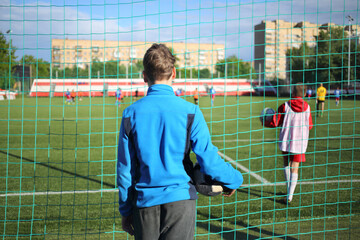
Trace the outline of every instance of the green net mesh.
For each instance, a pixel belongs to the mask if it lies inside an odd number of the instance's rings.
[[[116,181],[116,169],[118,134],[124,108],[146,95],[147,87],[142,78],[142,58],[147,48],[154,42],[167,44],[177,58],[177,77],[173,83],[174,93],[192,103],[195,95],[199,95],[198,102],[208,124],[213,142],[219,149],[219,154],[243,174],[245,182],[232,198],[198,196],[195,239],[355,239],[359,234],[360,161],[359,56],[359,1],[308,1],[204,1],[165,1],[57,0],[33,1],[5,0],[0,3],[0,230],[2,239],[131,239],[121,228]],[[259,120],[262,110],[267,107],[277,111],[279,106],[295,96],[291,90],[298,82],[313,91],[304,98],[311,108],[313,127],[310,132],[305,162],[299,164],[297,184],[290,204],[284,202],[287,192],[282,151],[278,147],[280,129],[264,127]],[[327,91],[323,109],[317,108],[317,89],[321,82]],[[115,99],[117,89],[122,91],[123,99]],[[216,93],[213,100],[210,93],[213,89]]]

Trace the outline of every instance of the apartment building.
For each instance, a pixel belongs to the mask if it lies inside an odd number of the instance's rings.
[[[117,61],[122,65],[127,65],[138,60],[142,60],[146,50],[153,44],[149,42],[113,41],[97,40],[56,39],[52,39],[52,66],[61,68],[77,66],[80,68],[85,68],[94,61],[106,62],[107,61]],[[225,57],[225,46],[222,44],[190,43],[169,42],[171,43],[163,43],[173,49],[178,60],[177,65],[181,68],[197,68],[202,69],[207,68],[211,71],[215,71],[215,65],[219,60],[223,60]]]
[[[327,23],[319,25],[305,21],[295,23],[282,20],[264,21],[254,27],[255,40],[254,53],[255,58],[254,65],[257,72],[262,73],[261,79],[287,79],[287,74],[286,70],[287,62],[286,54],[287,50],[295,47],[298,48],[305,42],[311,47],[316,47],[316,40],[318,35],[321,30],[328,30],[330,27],[337,26],[333,23]],[[352,32],[353,32],[358,30],[359,26],[352,26]],[[345,26],[345,31],[349,31],[348,30]]]

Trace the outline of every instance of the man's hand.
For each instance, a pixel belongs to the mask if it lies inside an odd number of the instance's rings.
[[[222,195],[226,197],[230,197],[235,193],[236,189],[231,189],[224,186],[223,187],[223,193]]]
[[[122,220],[122,229],[126,232],[132,236],[134,235],[134,233],[133,220],[132,215],[131,215],[124,217],[123,215]]]

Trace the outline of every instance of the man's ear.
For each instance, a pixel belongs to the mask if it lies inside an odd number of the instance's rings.
[[[148,83],[148,79],[144,70],[142,73],[143,74],[143,78],[145,83]]]
[[[175,79],[176,77],[176,69],[175,66],[172,70],[172,77],[170,78]]]

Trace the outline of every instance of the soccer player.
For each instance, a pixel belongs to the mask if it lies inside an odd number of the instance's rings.
[[[298,170],[300,163],[306,161],[305,154],[308,144],[309,132],[313,126],[310,107],[307,102],[303,100],[304,94],[304,86],[300,84],[296,84],[293,89],[293,98],[279,107],[277,112],[273,117],[271,122],[266,122],[266,127],[281,127],[279,137],[279,147],[283,154],[284,164],[284,172],[287,189],[287,197],[283,199],[285,204],[290,204],[293,198],[298,179]]]
[[[79,91],[78,94],[79,101],[82,101],[82,97],[83,95],[82,91]]]
[[[74,88],[71,93],[71,100],[75,105],[76,98],[76,94],[74,90]]]
[[[190,159],[190,149],[194,152],[203,172],[222,183],[225,188],[223,196],[231,196],[243,181],[242,175],[218,155],[218,150],[212,143],[207,125],[199,107],[175,96],[172,86],[172,82],[176,75],[175,58],[167,47],[162,44],[153,44],[147,51],[143,59],[144,70],[143,74],[144,80],[149,86],[147,96],[137,101],[123,111],[122,120],[119,137],[117,169],[117,183],[119,191],[119,210],[122,216],[122,229],[131,235],[135,234],[135,240],[144,239],[179,239],[186,240],[193,239],[195,226],[197,193],[190,177],[193,168],[193,164]]]
[[[71,94],[68,88],[67,91],[65,93],[66,98],[66,102],[64,103],[71,104],[72,99],[71,98]]]
[[[312,89],[310,88],[307,89],[307,93],[308,101],[312,100],[311,99],[312,93]]]
[[[317,116],[320,116],[319,110],[320,111],[319,107],[321,104],[321,117],[323,117],[324,108],[325,102],[326,93],[326,89],[327,88],[323,87],[323,83],[320,83],[320,87],[317,90]]]
[[[334,92],[336,102],[336,106],[338,106],[340,99],[341,92],[338,86],[337,88]]]
[[[118,88],[115,94],[116,98],[116,103],[115,104],[119,106],[120,106],[120,105],[122,101],[122,92],[120,88]]]
[[[135,92],[135,100],[137,100],[138,96],[138,89],[136,89]]]
[[[181,96],[181,90],[178,88],[175,93],[176,96]]]
[[[212,86],[210,89],[211,104],[212,107],[214,104],[215,94],[216,92],[214,88]]]
[[[196,88],[193,95],[194,101],[195,104],[198,105],[198,101],[199,97],[198,89]]]

